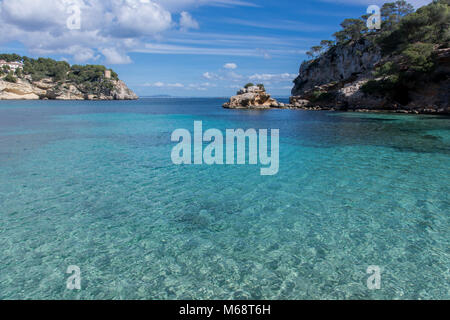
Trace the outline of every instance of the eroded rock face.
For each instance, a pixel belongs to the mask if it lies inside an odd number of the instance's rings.
[[[128,88],[124,82],[119,80],[111,80],[112,90],[106,90],[96,95],[83,93],[81,88],[72,83],[55,83],[52,79],[48,78],[33,82],[30,78],[25,77],[22,79],[18,78],[16,83],[8,82],[0,79],[0,100],[36,100],[40,99],[59,100],[135,100],[139,98],[132,90]]]
[[[389,97],[365,94],[361,89],[364,84],[374,79],[373,70],[379,65],[387,61],[388,57],[382,58],[380,49],[365,39],[343,46],[334,47],[319,58],[301,65],[299,75],[294,81],[295,86],[292,91],[291,103],[293,107],[311,110],[343,110],[366,111],[383,111],[407,113],[435,113],[446,114],[450,113],[450,81],[449,77],[450,71],[450,49],[442,49],[437,51],[438,61],[438,67],[435,72],[440,74],[443,80],[433,83],[424,83],[415,90],[410,92],[410,102],[405,105],[390,101]]]
[[[0,100],[16,99],[27,100],[35,100],[40,98],[40,95],[44,93],[44,91],[32,85],[26,81],[20,80],[16,83],[12,83],[0,80]]]
[[[321,57],[315,60],[302,64],[299,72],[299,76],[293,81],[295,85],[292,91],[292,96],[300,96],[306,91],[313,89],[317,86],[344,81],[351,81],[364,76],[369,76],[374,67],[381,59],[381,54],[380,49],[372,44],[367,39],[363,39],[350,45],[336,47],[326,53]]]
[[[138,99],[138,96],[130,89],[127,86],[123,81],[119,80],[113,80],[114,89],[112,90],[111,95],[112,96],[114,100],[134,100]]]
[[[268,94],[267,94],[265,90],[256,86],[252,86],[254,87],[244,88],[238,91],[236,96],[231,97],[230,101],[222,106],[225,108],[232,109],[268,109],[273,108],[280,107],[280,104]]]

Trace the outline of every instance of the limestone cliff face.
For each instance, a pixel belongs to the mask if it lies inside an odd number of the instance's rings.
[[[135,100],[139,98],[132,90],[128,88],[124,82],[119,80],[109,80],[111,85],[107,90],[106,88],[95,94],[88,94],[84,92],[83,88],[73,83],[68,82],[64,83],[56,83],[50,78],[45,79],[38,81],[33,81],[28,77],[18,78],[16,83],[7,82],[0,78],[0,100],[37,100],[41,99],[58,100]]]
[[[450,99],[449,95],[450,89],[450,49],[437,50],[436,54],[438,58],[435,74],[439,74],[440,81],[423,83],[409,92],[409,103],[401,104],[391,100],[387,95],[365,94],[361,88],[370,80],[374,80],[373,72],[376,67],[387,61],[391,61],[392,57],[382,57],[380,49],[365,38],[360,41],[344,45],[334,47],[319,58],[302,64],[299,75],[294,81],[294,87],[292,91],[291,102],[292,106],[305,109],[322,110],[388,111],[406,113],[437,113],[446,114],[450,113]]]
[[[114,100],[134,100],[138,99],[138,96],[130,89],[127,86],[123,81],[119,80],[115,81],[113,81],[113,84],[114,88],[111,93],[111,97],[112,96]]]
[[[295,85],[292,91],[292,96],[300,96],[306,91],[325,84],[341,82],[346,82],[354,80],[358,78],[370,76],[370,72],[381,58],[381,53],[379,48],[371,44],[368,40],[363,39],[348,46],[338,46],[333,48],[327,52],[321,57],[315,60],[302,64],[299,75],[294,81]]]

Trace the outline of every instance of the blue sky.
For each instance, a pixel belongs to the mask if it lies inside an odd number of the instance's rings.
[[[231,96],[240,87],[249,82],[264,83],[272,95],[288,96],[301,62],[306,58],[305,52],[323,39],[332,39],[331,35],[338,30],[340,22],[347,17],[358,17],[366,13],[369,4],[381,4],[385,1],[371,0],[304,0],[300,1],[284,0],[90,0],[0,0],[0,51],[37,57],[41,56],[83,64],[104,64],[114,69],[127,84],[140,95],[209,96]],[[427,0],[410,0],[416,7],[431,2]],[[80,21],[79,28],[68,28],[68,21]]]

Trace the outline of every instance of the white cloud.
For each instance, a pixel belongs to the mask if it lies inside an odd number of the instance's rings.
[[[181,14],[180,21],[180,26],[181,30],[186,31],[190,29],[199,29],[199,25],[197,21],[187,12],[183,11]]]
[[[251,82],[262,83],[266,85],[280,84],[287,87],[288,85],[292,88],[291,83],[298,75],[289,73],[281,73],[277,74],[269,73],[255,74],[247,75],[241,74],[232,70],[226,70],[223,68],[217,71],[219,73],[205,72],[202,76],[209,81],[202,84],[191,84],[187,88],[204,90],[204,88],[208,88],[220,85],[220,87],[232,88],[234,89],[241,88],[244,83]]]
[[[82,63],[89,61],[96,60],[100,57],[97,55],[95,55],[95,53],[93,50],[89,49],[84,49],[80,50],[77,50],[73,55],[75,61],[81,63]]]
[[[184,88],[185,86],[184,84],[178,83],[168,83],[160,82],[157,82],[153,83],[147,83],[141,86],[148,87],[165,88]]]
[[[162,82],[157,82],[152,85],[155,87],[163,87],[166,85]]]
[[[238,6],[259,7],[251,0],[107,0],[0,0],[0,44],[16,41],[22,42],[30,55],[55,55],[81,62],[94,61],[123,64],[131,62],[130,52],[165,54],[178,54],[230,56],[266,57],[290,54],[288,49],[279,45],[292,46],[295,41],[288,42],[282,39],[244,35],[219,35],[187,31],[200,27],[197,22],[187,10],[202,6],[231,7]],[[67,20],[73,14],[68,11],[71,4],[75,4],[81,9],[81,30],[70,30],[67,26]],[[172,15],[180,13],[179,23],[174,23]],[[177,42],[191,43],[192,45],[176,45]],[[200,47],[194,42],[202,42]],[[177,28],[181,29],[183,33],[178,32]],[[267,48],[262,52],[261,47]],[[269,43],[274,49],[268,47]]]
[[[145,1],[135,0],[109,0],[105,1],[87,0],[0,0],[0,42],[6,42],[19,39],[33,54],[70,54],[78,61],[89,60],[99,57],[95,52],[103,54],[107,63],[116,64],[130,63],[131,59],[124,53],[128,50],[127,46],[138,42],[143,39],[154,36],[173,27],[171,13],[155,2],[150,0]],[[76,30],[68,29],[67,20],[77,14],[68,9],[75,4],[80,10],[81,28]]]
[[[169,84],[166,86],[170,87],[179,88],[183,88],[184,86],[183,84],[179,83],[175,83],[173,84]]]
[[[208,6],[225,7],[233,7],[237,6],[250,7],[258,7],[260,6],[250,1],[234,0],[153,0],[168,10],[178,12],[180,12],[190,7]]]
[[[164,9],[160,5],[148,0],[145,3],[138,0],[113,0],[113,4],[111,12],[113,18],[111,26],[111,33],[113,36],[124,37],[130,37],[154,35],[170,28],[172,22],[171,13]]]
[[[106,48],[101,50],[101,53],[105,56],[107,64],[126,64],[131,63],[131,58],[125,54],[123,53],[118,52],[117,49],[113,48]]]
[[[237,69],[237,64],[233,63],[226,63],[224,66],[225,69],[229,69],[232,70]]]
[[[213,73],[209,72],[207,72],[203,73],[202,77],[209,80],[213,79],[217,79],[217,75]]]
[[[250,76],[248,80],[261,81],[270,81],[274,82],[291,81],[295,79],[298,75],[294,74],[284,73],[280,74],[255,74]]]

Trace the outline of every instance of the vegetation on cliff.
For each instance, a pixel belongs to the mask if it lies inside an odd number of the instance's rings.
[[[27,57],[23,57],[16,54],[0,54],[0,60],[4,60],[8,62],[23,62],[23,69],[19,68],[14,72],[6,66],[0,70],[0,77],[4,77],[3,80],[10,82],[17,82],[17,78],[24,79],[28,79],[33,82],[39,81],[46,78],[51,78],[57,85],[68,84],[75,84],[79,90],[85,94],[90,94],[97,95],[103,92],[109,93],[113,90],[114,86],[111,80],[118,80],[118,76],[116,72],[101,65],[71,65],[64,61],[58,61],[48,58],[42,58],[34,59]],[[111,76],[109,80],[105,76],[105,71],[111,70]]]
[[[377,50],[381,52],[381,60],[372,68],[373,79],[362,86],[360,91],[370,95],[379,95],[388,97],[391,101],[405,105],[411,101],[411,92],[425,83],[442,81],[448,79],[448,72],[439,68],[439,54],[450,46],[450,0],[435,0],[431,4],[422,7],[415,11],[413,7],[404,0],[384,4],[381,10],[381,30],[369,30],[366,25],[368,14],[358,19],[347,19],[342,22],[342,29],[334,34],[335,40],[323,40],[320,46],[315,46],[307,53],[311,60],[303,62],[303,68],[313,67],[323,55],[335,52],[340,48],[353,45],[358,42],[370,43],[368,50]]]

